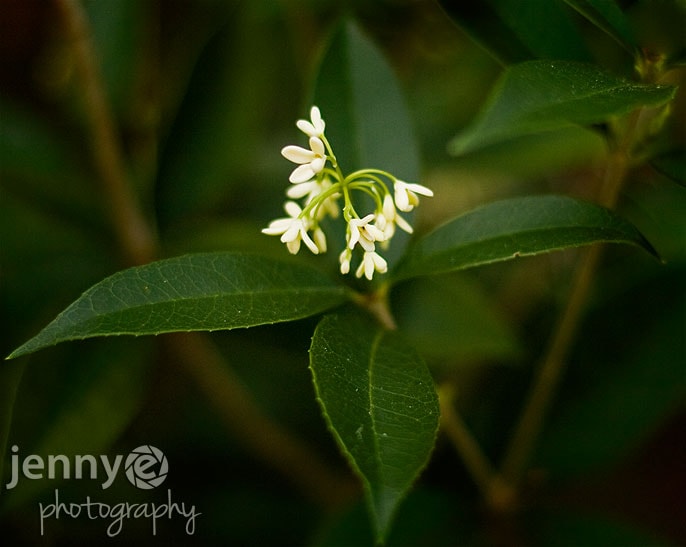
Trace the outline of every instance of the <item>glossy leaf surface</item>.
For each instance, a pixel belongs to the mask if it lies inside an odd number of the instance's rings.
[[[326,421],[339,446],[362,481],[376,536],[379,541],[386,536],[393,516],[400,502],[427,462],[435,441],[439,414],[437,398],[431,375],[419,355],[405,344],[398,334],[383,330],[360,313],[327,315],[316,328],[310,351],[310,366],[316,393]]]
[[[294,320],[318,313],[343,302],[346,298],[345,290],[314,269],[255,255],[235,253],[210,253],[177,257],[122,271],[102,281],[87,291],[35,337],[15,351],[10,357],[17,357],[60,342],[97,336],[128,334],[157,334],[176,331],[221,330]]]
[[[619,78],[590,64],[564,61],[529,61],[509,68],[503,75],[475,122],[449,144],[452,154],[464,154],[480,148],[527,135],[559,129],[574,124],[584,125],[602,123],[615,116],[626,114],[641,106],[657,106],[668,101],[674,96],[675,88],[669,86],[636,84]]]
[[[491,203],[468,212],[439,227],[419,241],[408,252],[404,260],[393,274],[396,280],[463,269],[515,258],[601,242],[626,243],[640,246],[655,255],[653,248],[633,225],[610,211],[594,204],[563,196],[550,195],[510,199]]]

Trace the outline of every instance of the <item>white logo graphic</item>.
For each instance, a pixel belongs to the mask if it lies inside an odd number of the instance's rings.
[[[142,445],[131,452],[127,457],[125,463],[125,472],[128,479],[133,485],[141,489],[152,489],[163,483],[167,476],[168,472],[168,464],[166,456],[157,448],[151,445]]]

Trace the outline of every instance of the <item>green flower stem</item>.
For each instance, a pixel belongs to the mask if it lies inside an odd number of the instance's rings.
[[[378,211],[382,210],[382,203],[378,193],[375,186],[371,186],[369,182],[349,182],[348,186],[351,190],[356,189],[361,191],[369,195],[375,202]]]
[[[344,181],[344,177],[339,165],[338,164],[337,159],[327,138],[322,134],[320,138],[325,146],[327,153],[327,158],[330,162],[335,171],[336,178],[340,181]]]
[[[514,489],[518,489],[544,424],[545,419],[559,384],[592,287],[592,283],[600,261],[604,247],[599,245],[591,248],[585,252],[574,276],[567,304],[560,317],[535,378],[521,414],[505,453],[501,467],[501,475]],[[608,208],[614,208],[617,203],[621,188],[631,165],[631,152],[637,137],[641,135],[638,125],[644,109],[638,109],[631,114],[623,131],[610,151],[606,165],[603,182],[598,197],[598,202]]]
[[[314,216],[316,216],[316,211],[326,200],[326,199],[340,191],[339,187],[341,183],[335,183],[329,188],[325,191],[318,195],[309,203],[305,206],[299,216],[304,218],[308,216],[312,210]]]
[[[207,339],[195,333],[169,335],[163,339],[179,353],[179,361],[187,373],[194,378],[199,388],[222,416],[228,428],[248,450],[266,464],[280,471],[312,499],[329,507],[353,497],[356,486],[327,467],[323,459],[311,449],[265,415],[249,393],[233,374]],[[65,29],[74,49],[77,71],[93,146],[92,153],[97,172],[103,184],[103,198],[110,207],[113,225],[117,233],[119,245],[129,265],[148,263],[156,258],[159,246],[154,232],[143,215],[126,174],[123,155],[116,136],[115,125],[105,94],[86,15],[78,0],[55,0]]]

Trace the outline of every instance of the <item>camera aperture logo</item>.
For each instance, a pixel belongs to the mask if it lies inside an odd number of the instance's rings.
[[[135,486],[141,489],[151,489],[155,488],[163,483],[167,476],[168,470],[168,464],[166,456],[156,447],[149,445],[142,445],[131,452],[126,459],[125,464],[125,473],[130,482]]]
[[[56,479],[69,480],[92,479],[101,480],[100,486],[104,490],[111,486],[121,470],[131,484],[141,490],[152,490],[163,484],[169,473],[169,465],[165,454],[157,447],[150,445],[142,445],[131,451],[127,456],[117,455],[112,458],[106,455],[77,455],[70,457],[63,455],[49,455],[45,458],[35,454],[20,458],[18,445],[11,447],[10,468],[10,480],[4,485],[7,490],[14,489],[22,478],[31,480]],[[152,535],[157,533],[158,519],[186,518],[185,531],[189,536],[195,533],[195,520],[201,513],[197,512],[195,506],[173,501],[172,490],[168,489],[166,503],[138,503],[122,502],[114,504],[96,501],[89,496],[82,502],[60,501],[59,489],[55,489],[53,503],[39,503],[40,531],[42,537],[45,533],[46,521],[61,518],[103,520],[109,521],[106,531],[109,537],[118,536],[123,529],[125,519],[150,519]]]

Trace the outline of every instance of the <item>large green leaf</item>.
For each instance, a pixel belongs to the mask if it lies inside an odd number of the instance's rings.
[[[315,88],[315,102],[320,108],[326,123],[326,134],[345,174],[363,168],[377,168],[385,170],[404,180],[418,181],[420,174],[419,152],[413,132],[411,119],[397,79],[391,67],[377,47],[354,23],[347,21],[338,27],[321,62]],[[394,237],[391,247],[384,255],[391,264],[397,258],[409,239],[404,233],[399,233]],[[341,236],[341,249],[344,240]]]
[[[314,269],[255,255],[235,253],[209,253],[177,257],[122,271],[102,281],[87,291],[37,335],[12,353],[10,357],[17,357],[60,342],[97,336],[128,334],[156,334],[176,331],[221,330],[294,320],[318,313],[346,300],[346,290]]]
[[[298,79],[291,76],[295,69],[286,62],[291,58],[283,52],[274,55],[275,49],[288,42],[289,37],[281,19],[271,15],[269,2],[244,2],[236,3],[219,1],[208,4],[201,10],[193,3],[182,3],[179,7],[188,23],[182,26],[183,34],[175,40],[177,59],[172,59],[173,69],[169,75],[169,84],[175,86],[185,83],[179,73],[193,61],[194,66],[187,85],[175,91],[184,95],[169,135],[161,150],[158,184],[158,215],[164,228],[182,217],[197,217],[197,211],[215,211],[218,203],[231,202],[232,192],[241,192],[241,210],[264,183],[265,172],[272,164],[281,165],[279,142],[265,152],[274,136],[273,126],[285,110],[283,106],[296,92]],[[287,184],[287,168],[284,167],[284,183]]]
[[[508,199],[488,204],[468,212],[437,228],[414,245],[393,274],[395,280],[459,270],[500,261],[599,242],[625,243],[637,245],[656,255],[653,248],[634,226],[605,208],[569,197],[551,195]]]
[[[575,9],[599,28],[610,36],[631,53],[635,51],[637,44],[630,25],[623,12],[614,0],[566,0],[564,1]]]
[[[316,393],[329,428],[352,466],[361,477],[377,540],[382,540],[387,534],[393,516],[400,502],[426,463],[435,441],[439,414],[438,403],[431,376],[424,363],[414,350],[406,346],[400,335],[382,329],[360,313],[327,315],[316,328],[310,351],[310,363]]]
[[[574,124],[586,125],[604,122],[615,116],[625,114],[641,106],[657,106],[667,102],[674,96],[675,87],[660,85],[647,85],[632,83],[619,78],[592,65],[565,61],[528,61],[507,69],[475,122],[450,143],[450,151],[455,154],[467,153],[480,148],[526,135],[555,130]]]
[[[373,167],[388,170],[402,179],[417,180],[419,176],[419,156],[410,116],[398,81],[390,65],[376,45],[353,22],[345,21],[335,32],[326,53],[321,62],[315,88],[315,100],[326,121],[326,132],[344,172]]]
[[[570,11],[561,0],[528,0],[524,2],[516,0],[483,0],[479,2],[459,2],[452,0],[438,0],[446,13],[478,43],[497,59],[503,63],[514,63],[537,58],[579,60],[584,61],[589,59],[581,35],[574,26],[570,17]]]

